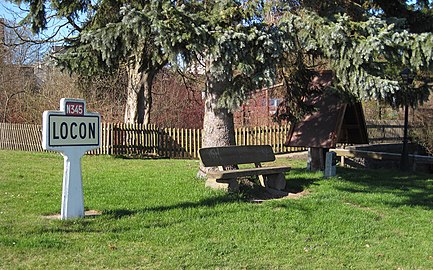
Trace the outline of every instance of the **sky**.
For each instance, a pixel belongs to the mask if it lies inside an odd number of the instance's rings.
[[[22,11],[16,5],[4,0],[0,0],[0,17],[4,18],[8,20],[13,20],[13,21],[22,19],[23,17],[24,16]],[[21,17],[16,15],[18,15],[21,14]]]
[[[27,6],[22,4],[21,7],[15,4],[5,0],[0,0],[0,18],[4,18],[8,21],[18,23],[26,17],[27,11]],[[59,20],[54,20],[49,23],[47,30],[42,33],[38,36],[41,40],[45,37],[51,36],[57,29],[59,25],[63,23]],[[55,40],[58,40],[67,35],[67,29],[62,29],[56,37]]]
[[[66,29],[62,30],[53,40],[55,42],[40,44],[28,43],[24,45],[20,46],[13,46],[13,44],[18,44],[23,43],[16,36],[13,32],[13,30],[6,30],[6,44],[11,45],[11,50],[16,51],[18,56],[22,55],[20,47],[22,47],[27,59],[23,63],[21,60],[17,60],[18,62],[27,64],[35,61],[39,61],[45,57],[45,55],[51,51],[53,46],[58,46],[63,44],[63,42],[57,40],[62,40],[62,38],[66,36]],[[24,19],[27,13],[26,6],[22,4],[21,8],[15,4],[4,0],[0,0],[0,18],[5,18],[8,24],[17,24]],[[38,35],[32,36],[32,40],[43,40],[52,35],[57,28],[51,22],[47,30]],[[56,19],[55,24],[59,24],[62,22]],[[29,36],[31,36],[31,32],[32,31],[28,30]],[[17,59],[21,59],[19,56]]]

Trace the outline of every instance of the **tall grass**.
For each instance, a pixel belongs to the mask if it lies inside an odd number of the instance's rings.
[[[308,194],[297,199],[270,200],[259,204],[250,202],[245,194],[229,194],[204,188],[204,182],[195,178],[199,162],[188,160],[140,160],[122,159],[103,156],[85,156],[82,161],[85,208],[103,212],[100,216],[66,221],[48,219],[43,217],[60,212],[63,160],[58,154],[0,151],[0,269],[7,269],[351,269],[433,269],[433,179],[431,175],[405,174],[395,171],[375,171],[338,168],[338,177],[323,180],[320,174],[306,173],[303,168],[304,161],[283,159],[279,163],[287,163],[294,167],[286,176],[290,190],[307,190]]]

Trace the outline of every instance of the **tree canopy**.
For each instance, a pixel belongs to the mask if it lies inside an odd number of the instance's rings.
[[[157,23],[154,30],[162,34],[160,39],[156,39],[165,52],[172,53],[172,60],[182,54],[186,62],[195,56],[196,62],[204,58],[203,53],[213,56],[211,71],[212,75],[225,82],[224,91],[219,98],[219,104],[228,108],[232,108],[240,104],[249,92],[279,79],[285,79],[288,90],[288,102],[291,113],[285,116],[289,118],[301,115],[308,108],[302,104],[305,97],[314,93],[315,90],[308,89],[308,84],[314,71],[321,68],[328,68],[334,71],[335,77],[332,89],[345,93],[352,99],[379,99],[388,101],[397,107],[407,102],[409,98],[401,98],[399,94],[404,87],[399,76],[400,71],[408,67],[417,72],[420,83],[422,73],[431,70],[433,41],[431,33],[415,33],[403,21],[396,18],[390,18],[366,8],[378,8],[388,2],[378,3],[370,1],[324,1],[319,5],[314,1],[273,1],[250,3],[227,1],[207,7],[197,3],[193,8],[190,1],[178,1],[174,5],[170,0],[160,5],[152,20]],[[421,83],[411,91],[410,104],[415,105],[428,97],[429,92],[426,84]],[[267,21],[265,14],[278,19]]]
[[[95,2],[87,0],[83,1],[29,0],[30,11],[27,21],[31,22],[36,32],[46,28],[47,7],[49,3],[56,15],[66,19],[80,35],[70,40],[71,50],[63,56],[68,68],[88,72],[104,67],[111,67],[132,61],[139,64],[138,69],[156,71],[167,62],[172,66],[202,65],[210,82],[206,87],[212,92],[217,91],[212,85],[218,84],[218,106],[231,110],[242,103],[251,91],[279,80],[286,81],[289,108],[291,112],[287,118],[297,116],[307,108],[303,106],[304,97],[317,91],[308,88],[308,83],[315,71],[326,68],[333,70],[335,77],[332,89],[357,99],[385,99],[397,106],[408,100],[397,97],[403,86],[398,74],[404,67],[416,71],[418,84],[412,92],[411,105],[428,97],[427,85],[421,83],[423,74],[431,71],[432,53],[432,11],[430,1],[352,0],[297,1],[293,0],[247,1],[124,1],[103,0]]]

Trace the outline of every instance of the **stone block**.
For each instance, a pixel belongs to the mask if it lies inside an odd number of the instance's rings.
[[[205,183],[205,187],[211,188],[214,189],[220,189],[224,190],[228,192],[238,192],[239,190],[239,184],[236,179],[218,180],[210,178],[208,178]]]
[[[271,188],[277,190],[281,190],[285,189],[286,185],[286,182],[285,177],[283,173],[278,173],[280,174],[274,174],[265,176],[264,179],[264,183],[265,187]]]

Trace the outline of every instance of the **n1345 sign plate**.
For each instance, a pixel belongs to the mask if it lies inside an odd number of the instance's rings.
[[[60,150],[64,147],[77,147],[81,146],[87,148],[93,149],[98,147],[100,143],[100,137],[99,133],[100,127],[100,115],[97,113],[86,112],[85,101],[76,99],[61,99],[61,111],[45,111],[43,115],[43,148],[47,150]]]

